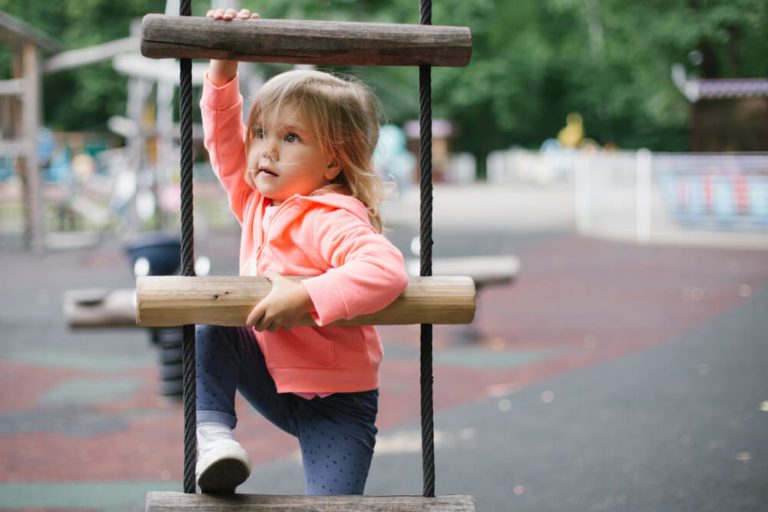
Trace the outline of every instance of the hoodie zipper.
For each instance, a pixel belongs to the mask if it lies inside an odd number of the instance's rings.
[[[292,196],[278,206],[273,213],[267,227],[267,231],[263,229],[263,216],[262,219],[262,225],[260,230],[261,234],[261,238],[259,247],[254,258],[254,262],[253,275],[259,275],[261,258],[262,254],[268,243],[269,238],[268,236],[278,214],[282,210],[284,205],[290,203],[294,196]],[[265,211],[266,213],[266,206]]]

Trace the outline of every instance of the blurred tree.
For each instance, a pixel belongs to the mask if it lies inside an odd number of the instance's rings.
[[[624,147],[648,147],[659,150],[687,150],[689,105],[670,80],[670,68],[673,63],[687,62],[691,73],[712,77],[764,77],[768,72],[768,3],[763,0],[654,0],[647,2],[628,2],[621,0],[554,0],[528,1],[482,0],[468,5],[454,0],[440,0],[441,22],[471,25],[474,38],[473,62],[467,70],[436,70],[436,97],[448,100],[440,103],[440,114],[457,120],[464,130],[459,146],[477,153],[482,163],[486,151],[513,145],[536,147],[545,139],[554,136],[570,111],[583,115],[586,135],[603,143],[611,142]],[[687,60],[696,49],[705,57],[699,67]]]
[[[689,73],[707,77],[759,77],[768,75],[768,3],[764,0],[650,0],[643,2],[609,0],[433,0],[434,24],[467,25],[472,29],[474,45],[472,62],[467,69],[434,69],[433,115],[455,120],[461,130],[456,147],[473,152],[481,163],[488,151],[515,145],[538,147],[544,139],[556,136],[570,111],[582,114],[586,138],[630,148],[645,146],[658,150],[687,150],[689,105],[672,83],[669,70],[673,63],[686,63]],[[130,21],[148,12],[164,12],[165,0],[135,0],[117,3],[110,0],[0,0],[0,9],[39,27],[71,49],[128,36]],[[125,80],[105,63],[46,77],[45,122],[56,129],[99,129],[110,115],[125,112]],[[240,5],[260,12],[266,17],[418,23],[418,1],[414,0],[240,0]],[[406,68],[361,68],[335,68],[356,74],[375,88],[389,121],[397,124],[418,116],[417,70]],[[194,0],[192,13],[203,16],[211,2]],[[267,75],[285,69],[278,66],[263,66]]]

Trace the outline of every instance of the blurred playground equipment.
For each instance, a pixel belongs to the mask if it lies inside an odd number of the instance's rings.
[[[440,182],[461,184],[474,182],[476,178],[476,164],[475,157],[469,153],[456,153],[451,150],[451,140],[458,135],[456,125],[447,119],[434,119],[432,123],[432,144],[433,178],[436,183]],[[418,154],[419,123],[417,119],[405,122],[404,129],[409,150],[414,154]],[[418,162],[415,162],[415,168],[413,172],[413,179],[417,181],[419,175]]]
[[[0,12],[0,40],[11,49],[13,55],[11,61],[17,63],[12,68],[12,78],[0,82],[0,160],[15,160],[20,182],[21,195],[24,199],[24,209],[23,213],[26,245],[40,251],[43,244],[43,220],[37,144],[42,97],[40,59],[41,55],[55,53],[61,49],[58,42],[23,22]]]
[[[566,119],[566,126],[559,131],[557,139],[563,148],[577,148],[584,138],[584,129],[582,116],[577,113],[569,113]]]
[[[653,153],[647,150],[633,151],[581,151],[569,150],[536,152],[519,149],[492,152],[488,159],[488,180],[493,183],[529,183],[572,187],[577,229],[582,233],[632,239],[641,243],[685,241],[701,233],[715,233],[724,241],[731,240],[764,244],[768,242],[768,153],[727,154]]]
[[[18,203],[24,212],[23,227],[12,225],[17,215],[0,218],[4,234],[22,231],[26,247],[36,250],[85,246],[97,243],[104,232],[111,231],[130,236],[143,230],[163,228],[169,216],[178,209],[176,192],[178,180],[178,128],[174,123],[173,100],[178,82],[175,61],[146,59],[139,54],[138,24],[133,25],[129,37],[74,50],[62,51],[59,44],[27,23],[0,12],[0,38],[19,53],[21,75],[0,82],[0,110],[3,114],[0,126],[0,194],[5,204]],[[107,124],[112,134],[62,133],[53,135],[41,126],[42,75],[86,66],[109,59],[116,71],[128,77],[126,115],[110,117]],[[200,85],[206,64],[198,62],[193,68],[193,82]],[[258,77],[251,80],[246,66],[243,67],[243,90],[258,84]],[[51,55],[47,60],[41,59],[42,54]],[[37,168],[40,172],[26,172]]]

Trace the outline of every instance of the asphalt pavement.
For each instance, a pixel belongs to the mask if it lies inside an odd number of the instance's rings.
[[[436,487],[438,494],[472,494],[481,511],[760,511],[768,509],[768,316],[768,253],[763,250],[720,247],[651,246],[581,237],[573,232],[568,191],[472,188],[468,192],[438,186],[435,205],[435,255],[514,254],[522,263],[522,272],[513,284],[489,287],[480,291],[475,325],[435,328]],[[0,384],[0,510],[142,510],[145,493],[151,490],[181,490],[182,417],[179,404],[160,395],[158,355],[144,329],[68,330],[60,300],[65,289],[132,286],[130,267],[120,241],[107,239],[97,248],[32,255],[10,246],[0,250]],[[381,328],[387,357],[383,366],[378,443],[366,493],[376,495],[422,493],[418,404],[418,331],[411,326]],[[254,473],[240,491],[266,493],[303,493],[302,478],[295,442],[239,403],[241,418],[238,435],[254,459]],[[234,228],[204,235],[195,251],[211,257],[214,273],[229,274],[236,272],[237,232]],[[384,209],[393,241],[407,254],[416,231],[413,196],[408,195]]]

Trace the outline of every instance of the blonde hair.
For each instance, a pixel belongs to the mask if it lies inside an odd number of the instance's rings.
[[[366,207],[371,224],[380,232],[383,228],[379,207],[385,195],[384,183],[372,168],[372,155],[377,143],[379,134],[379,117],[375,97],[365,84],[349,79],[342,79],[327,73],[313,70],[295,70],[279,74],[265,83],[255,96],[248,117],[246,140],[246,154],[255,135],[255,131],[265,120],[274,119],[287,107],[295,108],[303,114],[323,150],[339,163],[341,171],[331,184],[324,188],[351,195],[361,201]]]

